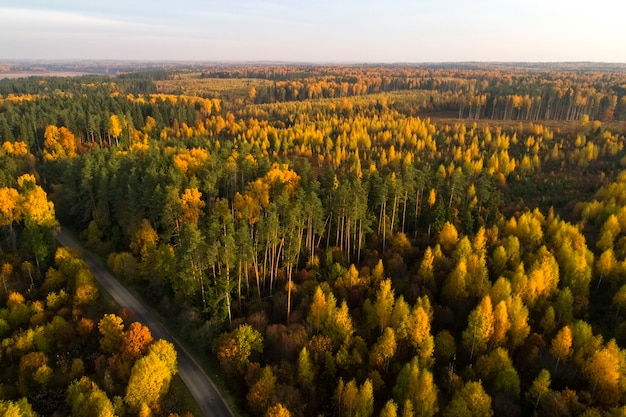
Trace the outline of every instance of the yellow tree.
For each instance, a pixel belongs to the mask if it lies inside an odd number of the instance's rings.
[[[63,126],[60,129],[53,125],[48,125],[44,133],[44,160],[51,161],[62,160],[76,157],[76,139],[73,133]]]
[[[185,190],[181,197],[181,202],[183,210],[182,220],[188,224],[197,225],[198,221],[203,209],[206,204],[201,198],[203,194],[196,188],[192,188],[190,189],[185,189]]]
[[[371,350],[370,357],[370,362],[375,366],[382,368],[384,364],[385,371],[388,369],[389,361],[396,353],[397,345],[395,334],[392,328],[386,327],[376,343],[374,345]]]
[[[27,221],[31,221],[38,226],[49,227],[53,227],[57,224],[55,216],[53,203],[47,200],[47,195],[43,189],[37,185],[34,175],[30,174],[24,174],[17,179],[20,193],[23,197],[22,202],[22,213]]]
[[[561,360],[565,362],[572,354],[572,332],[570,326],[564,326],[556,335],[552,341],[551,348],[551,352],[557,359],[554,371],[555,373]]]
[[[498,303],[494,309],[494,331],[492,337],[492,344],[495,346],[502,346],[506,342],[506,338],[510,325],[506,304],[504,300],[503,300]]]
[[[124,400],[132,411],[137,412],[147,405],[152,408],[156,408],[159,404],[159,400],[168,392],[172,374],[166,363],[162,361],[158,355],[151,353],[136,361],[132,368],[125,395]]]
[[[421,305],[416,305],[412,310],[409,319],[409,327],[408,336],[410,344],[417,352],[420,359],[423,363],[428,359],[432,357],[434,349],[434,339],[431,333],[431,317],[428,311]]]
[[[119,137],[122,132],[122,124],[119,117],[117,115],[113,114],[109,116],[109,125],[108,132],[109,136],[111,136],[117,141]]]
[[[318,286],[314,294],[313,299],[310,305],[310,310],[307,319],[308,324],[312,327],[315,332],[319,332],[327,318],[328,306],[326,296],[320,287]]]
[[[395,299],[393,290],[391,286],[391,280],[385,279],[380,284],[380,286],[376,294],[376,298],[373,307],[373,311],[376,316],[376,322],[380,329],[381,334],[388,325],[390,321]]]
[[[15,188],[2,187],[0,190],[0,227],[4,226],[8,226],[11,240],[11,244],[14,250],[16,250],[17,243],[13,227],[13,223],[20,220],[22,211],[22,197]]]
[[[617,405],[622,395],[623,383],[623,353],[616,344],[615,340],[611,340],[606,347],[595,351],[587,362],[583,365],[583,371],[589,380],[592,396],[596,398],[601,404],[606,406]]]
[[[439,242],[442,247],[447,253],[451,253],[457,243],[459,238],[457,229],[450,222],[446,222],[443,227],[439,235]]]
[[[270,407],[269,407],[265,415],[265,417],[291,417],[291,413],[283,404],[279,403],[278,403],[274,405]]]
[[[271,402],[276,390],[276,385],[277,381],[270,367],[266,365],[261,372],[260,378],[252,385],[246,398],[252,411],[259,415],[265,414]]]
[[[114,353],[119,351],[123,339],[124,331],[123,319],[113,314],[107,314],[99,321],[98,328],[101,335],[100,347],[104,353]]]
[[[432,292],[435,288],[434,275],[434,258],[433,251],[429,245],[426,249],[418,270],[418,275],[426,287],[427,286]]]
[[[380,417],[397,417],[398,408],[396,404],[393,400],[389,400],[385,405],[383,408],[380,413]]]
[[[467,328],[463,332],[462,337],[464,346],[470,353],[470,362],[475,352],[481,352],[487,349],[488,343],[491,339],[494,331],[494,320],[493,309],[490,296],[488,295],[483,298],[481,302],[469,315]]]

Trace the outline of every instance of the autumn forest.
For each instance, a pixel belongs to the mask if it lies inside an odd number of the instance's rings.
[[[177,65],[119,70],[116,74],[0,79],[0,414],[14,416],[189,416],[196,413],[178,376],[176,351],[171,343],[157,338],[127,310],[115,305],[78,254],[55,241],[60,226],[74,233],[126,285],[154,309],[215,378],[236,415],[267,417],[595,416],[610,417],[626,414],[626,66],[583,64],[354,65]]]

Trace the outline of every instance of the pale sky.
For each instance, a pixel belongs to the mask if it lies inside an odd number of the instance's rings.
[[[596,0],[592,2],[577,0],[303,0],[123,0],[0,0],[0,59],[116,59],[139,60],[350,62],[385,63],[389,62],[528,61],[552,62],[577,61],[626,62],[626,0]]]

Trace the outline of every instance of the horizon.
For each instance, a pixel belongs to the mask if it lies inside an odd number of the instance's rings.
[[[621,17],[626,10],[626,5],[616,0],[598,0],[592,8],[580,0],[569,2],[566,7],[535,0],[498,2],[494,0],[481,0],[469,4],[460,0],[433,1],[429,0],[394,0],[383,4],[370,0],[363,2],[322,0],[314,4],[302,1],[274,0],[235,0],[226,4],[208,4],[193,0],[182,0],[174,7],[162,0],[125,2],[114,0],[108,2],[86,3],[75,0],[62,0],[51,6],[44,0],[9,0],[0,9],[0,36],[8,41],[0,44],[0,60],[59,60],[168,62],[338,64],[435,64],[458,63],[626,63],[626,33],[622,29]]]

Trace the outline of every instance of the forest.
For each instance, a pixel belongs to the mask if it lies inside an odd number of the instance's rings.
[[[56,245],[53,235],[61,224],[75,232],[115,275],[170,321],[170,326],[219,376],[241,416],[411,417],[416,416],[621,416],[626,411],[626,72],[622,66],[461,64],[377,66],[240,65],[185,66],[72,77],[34,77],[0,80],[0,381],[0,411],[14,415],[94,415],[143,416],[180,415],[189,412],[176,396],[176,352],[168,342],[156,340],[127,311],[114,310],[77,254]]]

